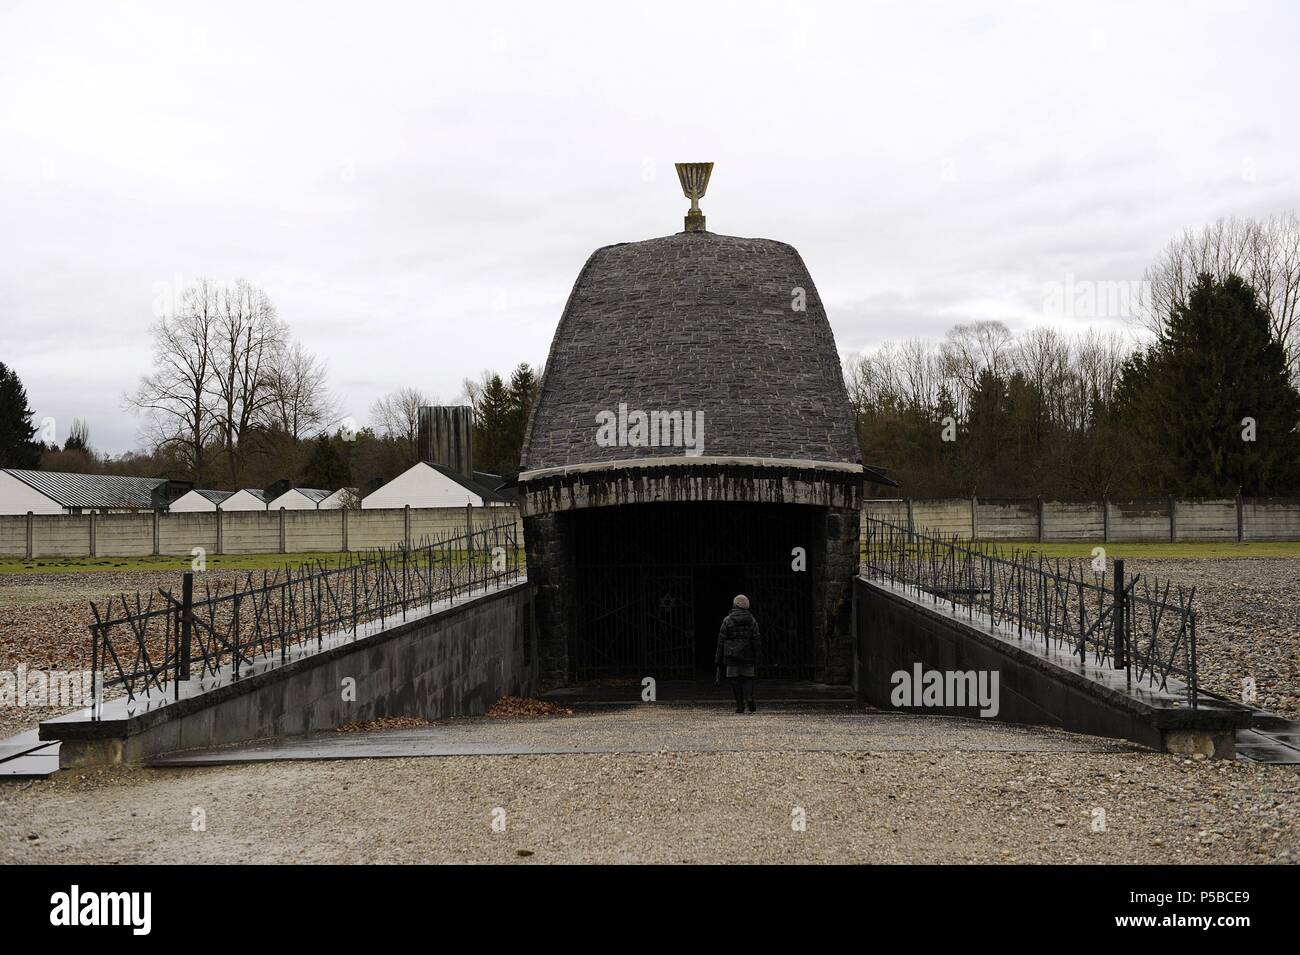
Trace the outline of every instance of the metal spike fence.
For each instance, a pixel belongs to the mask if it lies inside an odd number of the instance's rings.
[[[105,689],[122,688],[130,699],[154,691],[179,695],[181,683],[197,675],[201,679],[229,665],[232,678],[256,658],[276,654],[284,661],[291,648],[315,642],[319,649],[327,636],[350,634],[353,640],[367,624],[400,618],[520,578],[522,557],[513,521],[453,536],[426,538],[416,547],[402,546],[344,555],[339,564],[308,564],[249,574],[233,584],[206,585],[200,598],[193,595],[193,572],[183,575],[181,595],[160,587],[156,594],[121,595],[102,604],[91,602],[91,666]]]
[[[962,544],[957,537],[943,538],[910,530],[904,526],[864,516],[865,536],[860,573],[869,579],[885,580],[937,602],[945,602],[974,620],[975,615],[1021,640],[1042,641],[1045,646],[1067,647],[1083,663],[1087,661],[1125,671],[1129,687],[1136,681],[1168,692],[1171,676],[1185,684],[1184,698],[1193,709],[1198,706],[1195,589],[1186,590],[1145,575],[1127,575],[1122,558],[1113,561],[1113,575],[1086,569],[1072,560],[1053,559],[1015,548],[1010,554],[994,546]]]

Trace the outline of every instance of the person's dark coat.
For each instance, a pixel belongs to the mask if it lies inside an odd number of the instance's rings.
[[[724,619],[719,631],[715,656],[715,665],[719,667],[755,667],[760,663],[761,637],[757,621],[748,609],[733,608]]]

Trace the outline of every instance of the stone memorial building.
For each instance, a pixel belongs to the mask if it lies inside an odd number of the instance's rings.
[[[597,249],[580,271],[555,333],[523,446],[519,478],[530,579],[535,587],[538,650],[544,683],[552,686],[610,678],[711,679],[714,640],[734,594],[747,593],[764,632],[763,676],[848,683],[852,660],[851,581],[856,571],[863,481],[884,479],[862,465],[835,342],[820,297],[799,252],[782,242],[706,232],[698,204],[712,164],[685,164],[678,170],[693,205],[683,233]]]

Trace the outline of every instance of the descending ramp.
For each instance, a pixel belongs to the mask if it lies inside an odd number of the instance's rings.
[[[34,729],[0,741],[0,779],[44,778],[59,770],[58,756],[60,743],[56,741],[43,741],[38,738],[38,731]]]
[[[1046,725],[1077,732],[1128,739],[1157,750],[1232,758],[1238,734],[1252,725],[1248,708],[1204,695],[1195,707],[1188,705],[1184,687],[1171,677],[1162,687],[1136,682],[1110,662],[1080,658],[1067,647],[1021,634],[972,607],[918,597],[916,591],[885,580],[857,578],[855,592],[855,615],[858,638],[857,683],[860,702],[893,708],[896,673],[929,672],[998,674],[999,696],[995,719]],[[941,705],[934,711],[973,715],[973,710]]]

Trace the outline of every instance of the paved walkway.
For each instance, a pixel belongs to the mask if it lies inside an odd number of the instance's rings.
[[[153,765],[186,766],[290,760],[565,754],[748,753],[801,752],[979,752],[1040,753],[1140,751],[1131,744],[1045,729],[966,719],[923,717],[870,710],[845,712],[800,708],[763,709],[754,714],[735,714],[728,706],[643,704],[630,706],[584,708],[572,716],[510,719],[482,718],[454,720],[422,728],[348,733],[331,732],[171,755],[154,761]]]

